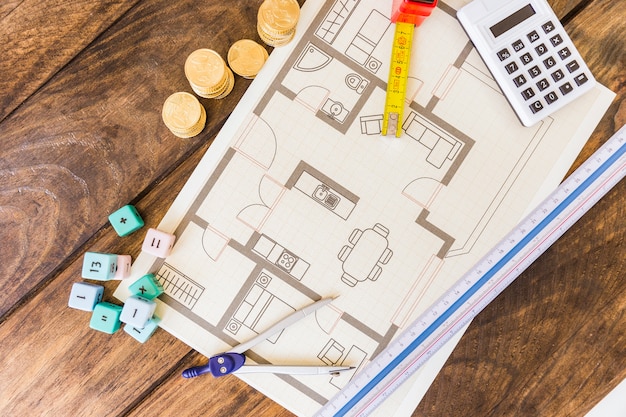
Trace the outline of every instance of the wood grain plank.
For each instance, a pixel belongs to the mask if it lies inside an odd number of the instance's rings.
[[[223,100],[202,100],[209,118],[205,132],[192,140],[181,140],[173,136],[162,123],[159,113],[165,98],[175,91],[191,91],[182,71],[187,54],[200,47],[215,47],[224,57],[229,46],[240,37],[254,37],[254,24],[259,1],[204,2],[201,8],[192,0],[171,3],[166,0],[149,0],[136,7],[51,80],[0,125],[0,240],[11,243],[0,267],[0,276],[12,278],[0,280],[0,316],[14,307],[25,294],[59,270],[65,258],[71,255],[107,222],[107,215],[119,207],[133,200],[155,181],[165,175],[199,145],[218,130],[249,84],[248,80],[238,78],[233,92]]]
[[[1,3],[0,4],[0,21],[15,10],[24,0],[6,0]]]
[[[89,329],[90,313],[76,310],[66,307],[72,283],[83,281],[80,277],[82,257],[78,257],[68,267],[31,299],[26,302],[0,326],[0,415],[5,416],[57,415],[62,416],[109,416],[120,415],[137,403],[164,378],[178,371],[177,364],[192,352],[190,348],[163,330],[159,330],[144,344],[140,344],[121,330],[112,336]],[[206,141],[198,151],[192,154],[176,171],[135,204],[147,225],[143,228],[155,227],[208,147],[210,142]],[[134,257],[139,253],[144,234],[141,230],[124,238],[118,237],[111,227],[107,226],[95,236],[93,244],[88,247],[90,251],[130,254]],[[106,282],[104,301],[117,302],[112,296],[116,282]]]
[[[562,19],[570,13],[579,9],[586,7],[592,0],[548,0],[548,2],[551,6],[557,16]]]
[[[626,183],[622,181],[474,321],[413,416],[446,416],[488,415],[507,416],[532,415],[551,416],[584,416],[601,398],[626,377],[626,282],[623,278],[626,274]],[[614,1],[602,0],[583,10],[566,28],[597,79],[617,93],[617,97],[573,166],[578,166],[626,122],[626,70],[624,66],[626,18],[623,8]],[[608,15],[622,18],[607,19]]]
[[[0,5],[0,75],[0,89],[3,93],[0,97],[0,122],[31,95],[107,28],[134,5],[139,0],[107,0],[103,1],[85,0],[67,2],[27,0],[11,0]]]

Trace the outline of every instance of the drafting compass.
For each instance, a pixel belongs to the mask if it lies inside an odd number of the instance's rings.
[[[233,374],[256,373],[268,373],[298,375],[334,375],[344,371],[351,370],[355,367],[347,366],[304,366],[292,365],[288,366],[276,365],[245,365],[246,359],[244,352],[276,333],[293,324],[331,302],[333,298],[325,298],[291,314],[247,342],[235,346],[232,350],[210,357],[207,365],[193,367],[183,371],[182,376],[186,378],[192,378],[207,373],[217,377]]]

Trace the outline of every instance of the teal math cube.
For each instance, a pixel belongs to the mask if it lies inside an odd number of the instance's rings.
[[[82,271],[82,277],[84,278],[105,281],[111,280],[115,275],[117,268],[117,255],[115,254],[100,253],[94,252],[86,252],[84,256]]]
[[[161,295],[164,291],[163,287],[154,274],[147,274],[142,277],[129,286],[129,289],[132,294],[140,296],[151,300]]]
[[[132,326],[128,324],[124,326],[124,331],[130,335],[139,342],[144,343],[149,339],[156,330],[160,321],[159,317],[153,316],[142,329],[137,328]]]
[[[119,236],[126,236],[130,234],[144,226],[144,222],[134,206],[130,205],[126,205],[109,215],[108,219],[114,229]]]
[[[90,323],[91,328],[105,333],[112,334],[119,330],[121,326],[120,316],[122,311],[122,307],[108,302],[101,302],[96,305],[93,311]]]

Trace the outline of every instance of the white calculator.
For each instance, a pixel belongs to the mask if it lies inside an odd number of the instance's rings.
[[[456,15],[523,125],[531,126],[590,90],[595,84],[595,80],[590,71],[548,3],[544,0],[475,0],[458,11]]]

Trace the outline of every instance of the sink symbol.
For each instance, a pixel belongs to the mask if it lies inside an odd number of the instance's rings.
[[[321,201],[324,201],[328,195],[329,191],[329,188],[325,185],[318,185],[314,191],[313,193],[313,197]]]
[[[312,194],[312,196],[316,199],[323,205],[327,207],[332,210],[337,206],[340,200],[340,197],[333,193],[329,191],[329,186],[323,185],[318,185]]]

